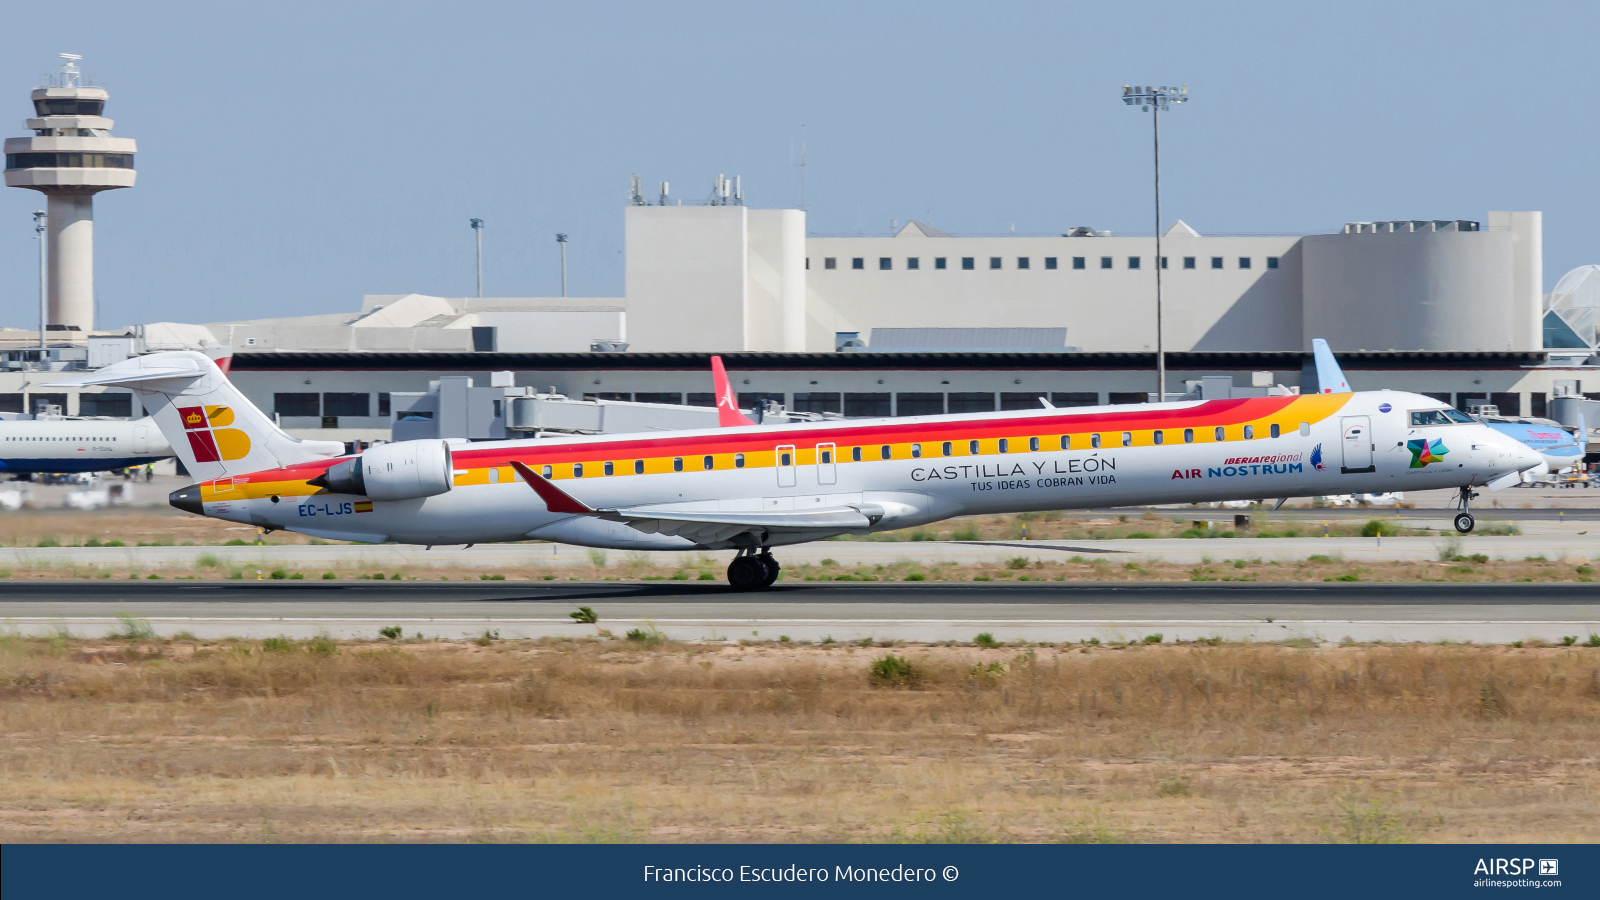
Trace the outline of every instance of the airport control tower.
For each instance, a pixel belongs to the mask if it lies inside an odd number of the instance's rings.
[[[36,116],[25,121],[34,136],[5,139],[5,185],[42,191],[48,198],[48,315],[50,331],[87,332],[93,329],[94,309],[93,260],[93,195],[100,191],[134,186],[135,140],[110,137],[113,121],[101,115],[109,94],[102,88],[83,84],[77,55],[63,53],[61,72],[52,85],[33,89],[31,96]]]

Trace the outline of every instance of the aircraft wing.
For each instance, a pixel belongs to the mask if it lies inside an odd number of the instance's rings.
[[[883,517],[884,511],[874,504],[794,511],[751,512],[747,511],[687,511],[641,508],[595,509],[571,496],[521,462],[512,461],[511,466],[545,502],[552,512],[564,512],[622,522],[641,532],[683,537],[705,544],[725,541],[741,533],[791,533],[835,534],[868,529]]]

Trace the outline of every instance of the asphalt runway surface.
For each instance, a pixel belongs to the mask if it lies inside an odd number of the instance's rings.
[[[379,628],[399,624],[407,636],[458,639],[497,634],[504,638],[573,637],[655,628],[673,639],[708,641],[773,640],[784,636],[796,641],[846,640],[967,641],[985,630],[1001,641],[1137,640],[1158,632],[1164,639],[1422,641],[1504,642],[1533,639],[1553,641],[1600,631],[1600,587],[1589,584],[1483,583],[948,583],[798,582],[745,594],[711,582],[245,582],[11,581],[0,595],[0,622],[26,634],[62,631],[95,638],[127,626],[127,616],[146,622],[164,637],[186,632],[202,638],[330,635],[343,638],[374,638]],[[591,606],[601,618],[596,625],[579,624],[567,614],[580,606]]]
[[[9,582],[0,593],[0,617],[22,604],[135,603],[268,603],[309,604],[370,603],[401,604],[447,602],[562,605],[603,601],[666,604],[689,602],[757,605],[886,603],[911,605],[1102,604],[1121,602],[1260,604],[1285,602],[1320,604],[1495,605],[1563,604],[1600,606],[1600,583],[1528,583],[1066,582],[982,583],[958,582],[805,582],[781,584],[760,592],[737,592],[720,582],[426,582],[345,581],[333,583],[237,580],[153,583],[149,581],[59,580]]]

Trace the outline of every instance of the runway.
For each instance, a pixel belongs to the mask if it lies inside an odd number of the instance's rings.
[[[163,637],[185,632],[204,638],[273,636],[375,638],[379,628],[399,625],[407,635],[459,640],[496,632],[502,638],[574,637],[652,628],[681,640],[849,640],[968,641],[985,630],[1001,641],[1126,641],[1160,633],[1165,641],[1219,637],[1230,640],[1470,641],[1489,644],[1534,639],[1551,641],[1600,631],[1600,591],[1590,584],[1136,583],[793,583],[758,594],[738,594],[719,584],[658,582],[342,582],[335,584],[270,582],[29,581],[9,583],[0,602],[0,621],[25,634],[45,634],[63,629],[77,636],[100,637],[120,626],[119,615],[144,619]],[[579,624],[567,615],[579,606],[591,606],[601,618],[596,625]]]

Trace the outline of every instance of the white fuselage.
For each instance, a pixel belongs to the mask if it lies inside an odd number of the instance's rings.
[[[99,472],[145,464],[172,456],[173,452],[157,426],[148,418],[134,420],[94,417],[54,417],[28,420],[0,420],[0,470],[19,474]]]

